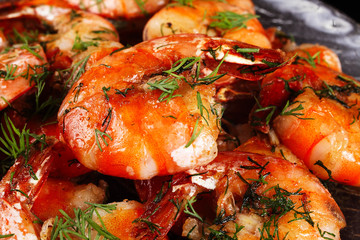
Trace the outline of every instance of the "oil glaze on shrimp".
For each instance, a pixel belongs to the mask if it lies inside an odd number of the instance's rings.
[[[118,52],[101,60],[81,77],[80,81],[73,87],[63,102],[58,115],[62,137],[74,152],[78,160],[87,167],[106,174],[138,179],[152,178],[152,176],[170,174],[207,163],[214,159],[217,153],[216,139],[219,131],[216,123],[220,110],[214,100],[215,89],[207,75],[203,75],[193,60],[199,58],[210,71],[217,69],[217,74],[225,73],[250,80],[262,79],[264,72],[271,71],[285,60],[280,52],[267,49],[258,49],[251,61],[233,49],[255,47],[235,41],[216,38],[212,39],[203,35],[184,34],[165,37],[141,43],[132,48]],[[179,59],[183,65],[176,65],[180,72],[200,77],[195,79],[188,75],[183,77],[171,78],[176,73],[165,74]],[[187,68],[180,70],[180,66],[187,66]],[[273,61],[271,68],[268,63]]]

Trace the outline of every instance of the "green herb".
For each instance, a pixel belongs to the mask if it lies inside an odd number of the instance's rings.
[[[112,116],[112,112],[113,108],[112,107],[108,109],[108,113],[103,122],[102,125],[103,126],[106,124],[104,131],[105,133],[110,123]]]
[[[150,83],[152,82],[146,83],[150,86],[149,89],[153,90],[158,89],[162,91],[162,93],[159,97],[158,99],[160,102],[165,101],[169,102],[172,98],[179,97],[181,97],[181,95],[174,95],[175,89],[176,91],[179,87],[179,86],[176,79],[170,78],[165,78],[165,79],[154,81],[156,82]]]
[[[19,189],[14,188],[13,181],[13,179],[15,172],[11,172],[10,177],[10,191],[14,192],[12,191],[18,192],[20,193],[28,199],[29,199],[29,197],[26,193]],[[38,180],[37,178],[34,180]]]
[[[193,0],[176,0],[172,1],[175,2],[168,5],[169,6],[174,6],[178,5],[182,6],[193,7]]]
[[[249,60],[255,61],[255,57],[254,57],[253,53],[259,53],[260,51],[260,49],[258,48],[242,48],[236,45],[236,46],[233,47],[234,51],[235,49],[237,53],[241,53],[246,59],[251,59]]]
[[[69,77],[65,83],[65,88],[67,85],[71,85],[69,87],[71,88],[75,82],[77,82],[81,76],[82,76],[85,71],[85,68],[88,61],[90,57],[90,55],[87,55],[86,57],[79,61],[74,64],[72,64],[74,65],[70,68],[62,71],[70,71],[71,73],[70,77]]]
[[[202,222],[204,222],[204,221],[200,215],[195,211],[192,204],[196,202],[196,198],[195,196],[193,197],[186,202],[184,212],[185,213],[191,216],[196,218]]]
[[[106,228],[100,216],[98,209],[102,209],[108,213],[110,213],[116,209],[116,205],[113,204],[109,205],[105,204],[101,204],[85,203],[91,206],[84,210],[78,209],[74,209],[74,219],[62,210],[60,210],[62,217],[60,218],[56,215],[51,233],[51,240],[62,239],[66,239],[68,240],[73,239],[74,236],[85,240],[96,239],[119,240],[116,236],[112,235]],[[93,219],[95,215],[97,216],[99,221],[100,221],[100,225],[96,223]],[[94,237],[94,231],[96,234]]]
[[[16,80],[14,79],[21,75],[22,74],[18,75],[15,75],[15,73],[18,67],[17,65],[11,64],[10,65],[6,64],[5,66],[5,70],[0,70],[0,78],[2,78],[6,81],[11,80]]]
[[[197,132],[198,125],[199,123],[199,119],[197,119],[194,127],[192,135],[190,139],[186,145],[185,144],[185,148],[189,147],[195,140],[200,134],[202,130],[204,127],[203,125],[200,130]]]
[[[280,114],[282,116],[287,116],[287,115],[296,117],[297,118],[303,120],[314,120],[314,118],[307,118],[299,117],[304,115],[305,114],[297,111],[305,110],[301,103],[296,107],[290,110],[286,111],[286,110],[290,105],[290,104],[288,100],[284,107]],[[292,102],[291,105],[296,103],[298,102]]]
[[[162,23],[160,27],[161,36],[165,36],[164,32],[163,31],[164,27],[166,27],[171,30],[172,34],[176,34],[176,29],[175,31],[172,27],[172,23],[170,22],[166,22],[168,23]]]
[[[74,89],[73,92],[76,91],[76,93],[75,93],[73,101],[74,103],[77,102],[80,91],[83,86],[83,83],[79,83]]]
[[[216,225],[221,225],[226,223],[230,221],[234,221],[236,218],[235,213],[231,215],[227,216],[225,216],[226,212],[225,213],[225,209],[221,209],[219,213],[215,218],[213,222]]]
[[[306,53],[307,57],[302,57],[298,56],[298,59],[301,59],[307,62],[311,67],[316,68],[316,60],[318,64],[320,61],[320,54],[321,52],[320,51],[316,52],[312,57],[308,51],[302,50]]]
[[[182,206],[183,200],[179,201],[179,199],[173,200],[175,199],[170,199],[169,201],[174,204],[175,208],[176,206],[177,211],[174,217],[174,220],[176,220],[181,210]]]
[[[25,160],[25,167],[27,167],[32,178],[36,180],[36,176],[33,172],[31,166],[27,164],[28,160],[30,156],[30,151],[33,146],[38,143],[41,143],[41,149],[46,145],[45,139],[45,135],[38,135],[31,133],[29,129],[26,129],[26,124],[22,130],[18,129],[11,120],[5,113],[4,115],[4,124],[1,124],[0,127],[2,135],[0,138],[0,151],[8,157],[0,162],[1,170],[1,175],[4,175],[18,157],[23,156]],[[30,143],[31,138],[36,140]]]
[[[133,223],[136,223],[141,222],[146,224],[149,229],[152,233],[156,232],[160,235],[161,234],[160,229],[164,228],[159,225],[150,221],[149,219],[160,207],[159,205],[150,215],[145,218],[138,218],[133,221]]]
[[[277,108],[276,106],[271,105],[266,107],[262,107],[256,98],[255,99],[257,103],[258,108],[256,109],[255,109],[254,113],[267,112],[269,112],[268,113],[265,118],[265,124],[268,126],[273,116],[274,115]],[[256,120],[255,122],[253,121],[252,122],[253,125],[257,123],[257,119],[252,119],[255,120]],[[260,121],[262,120],[260,119],[259,119]]]
[[[109,90],[110,92],[111,87],[106,88],[105,86],[103,87],[102,88],[102,89],[104,93],[106,100],[109,101],[109,97],[107,93]]]
[[[334,234],[326,231],[322,231],[319,226],[319,224],[317,224],[317,227],[321,237],[324,239],[329,240],[335,240],[333,239],[337,236]],[[328,235],[330,236],[325,236]]]
[[[175,116],[171,115],[166,115],[168,116],[161,116],[164,118],[170,118],[177,119]]]
[[[93,46],[97,47],[98,45],[98,43],[97,42],[89,41],[82,41],[78,34],[76,32],[76,34],[74,42],[72,49],[72,50],[77,51],[84,51],[88,49],[88,47]]]
[[[102,5],[106,6],[105,5],[104,0],[92,0],[96,3],[93,4],[97,6],[99,12],[101,13],[102,11]]]
[[[140,9],[143,15],[148,16],[149,16],[149,12],[145,9],[145,1],[143,0],[135,0],[136,3]]]
[[[115,33],[113,30],[103,27],[101,27],[101,30],[95,30],[91,31],[92,33],[97,34],[111,34],[117,37],[116,31]]]
[[[223,12],[217,12],[217,14],[211,18],[215,20],[208,26],[212,27],[216,27],[222,29],[245,28],[247,27],[246,22],[251,19],[258,18],[258,16],[251,14],[238,14],[234,12],[229,11],[225,11]]]
[[[4,235],[0,235],[0,239],[9,238],[15,235],[16,234],[8,234]]]
[[[72,9],[70,15],[70,21],[72,21],[77,18],[81,17],[81,14],[78,12]]]
[[[128,93],[128,91],[134,89],[134,86],[133,86],[129,88],[127,88],[123,91],[119,90],[120,89],[115,89],[115,94],[118,94],[124,97],[125,98]]]
[[[139,222],[145,223],[148,227],[149,229],[152,233],[156,232],[160,235],[161,234],[160,229],[162,228],[164,227],[162,227],[157,224],[150,221],[146,219],[138,218],[133,221],[134,223]]]
[[[41,60],[44,60],[44,58],[38,54],[35,50],[38,49],[42,48],[39,46],[30,46],[27,44],[25,44],[23,45],[19,48],[26,50]]]
[[[29,156],[30,149],[36,142],[40,142],[44,145],[46,144],[45,139],[45,135],[38,135],[31,133],[29,129],[26,129],[26,124],[22,130],[16,128],[14,124],[8,116],[4,114],[5,127],[3,123],[0,126],[2,134],[0,138],[0,142],[2,143],[0,150],[2,152],[9,157],[13,159],[18,158],[21,154],[27,160]],[[34,138],[36,141],[30,144],[30,138]]]
[[[105,137],[109,138],[112,141],[113,140],[109,134],[105,133],[105,131],[103,132],[97,129],[95,129],[95,137],[96,143],[101,152],[104,150],[102,149],[100,144],[99,137],[100,135],[100,137],[105,144],[107,146],[108,146],[108,142],[106,141]]]
[[[200,114],[204,120],[207,124],[209,127],[209,124],[207,119],[208,119],[210,119],[210,115],[209,112],[205,106],[203,105],[200,93],[198,91],[197,94],[197,106],[200,112]],[[207,114],[207,118],[206,120],[206,117],[204,115],[204,110],[205,110]]]
[[[38,34],[39,36],[38,30],[33,31],[33,30],[21,32],[23,33],[21,34],[15,29],[17,28],[13,28],[13,32],[15,36],[15,40],[13,41],[12,42],[10,38],[10,42],[17,43],[23,43],[27,45],[27,44],[37,42],[38,40]]]

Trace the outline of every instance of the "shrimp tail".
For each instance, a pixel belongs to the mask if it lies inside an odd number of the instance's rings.
[[[134,237],[141,239],[147,239],[164,238],[179,219],[183,212],[186,204],[190,198],[197,195],[202,190],[199,186],[191,184],[190,179],[187,174],[183,173],[175,175],[168,181],[164,181],[160,191],[154,191],[152,196],[147,201],[144,205],[145,212],[133,222],[136,223],[131,231]],[[156,180],[152,179],[150,180],[144,180],[138,183],[144,185],[145,181],[147,186],[157,185]]]

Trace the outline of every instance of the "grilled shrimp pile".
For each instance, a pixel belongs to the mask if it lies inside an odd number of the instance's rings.
[[[360,185],[360,83],[354,78],[342,72],[339,58],[330,48],[313,43],[298,45],[288,36],[275,28],[264,29],[251,0],[208,1],[202,0],[145,1],[141,0],[65,0],[14,0],[0,5],[0,102],[1,120],[0,143],[0,239],[196,239],[341,239],[340,230],[346,226],[345,216],[323,183],[335,182],[356,187]]]

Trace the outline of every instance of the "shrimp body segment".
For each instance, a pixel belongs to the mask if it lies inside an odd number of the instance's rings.
[[[231,4],[218,1],[213,2],[197,0],[192,2],[191,6],[174,5],[170,5],[162,9],[153,16],[147,23],[143,31],[143,39],[146,40],[168,35],[186,33],[195,33],[206,34],[210,36],[222,36],[222,37],[236,40],[265,48],[271,48],[271,44],[261,24],[250,11]],[[217,23],[218,19],[229,18],[223,21],[231,22],[232,18],[244,19],[239,21],[243,21],[243,25],[239,26],[235,24],[232,26],[223,26]]]
[[[46,57],[40,45],[35,45],[31,47],[35,50],[35,55],[27,50],[22,48],[21,46],[15,46],[5,53],[0,54],[0,110],[1,110],[8,106],[12,102],[23,94],[30,90],[35,84],[35,82],[31,80],[32,76],[43,73],[47,63]]]
[[[217,155],[216,139],[219,131],[217,125],[220,110],[218,105],[214,102],[215,88],[203,72],[217,70],[216,74],[226,73],[250,80],[256,80],[262,78],[265,72],[273,70],[273,66],[264,63],[272,62],[278,65],[284,62],[282,54],[278,51],[261,49],[251,61],[233,49],[251,46],[235,41],[217,38],[213,39],[202,35],[187,34],[170,36],[141,43],[132,48],[114,53],[98,62],[85,73],[69,92],[62,104],[58,116],[62,138],[74,152],[78,160],[88,168],[107,174],[136,179],[145,179],[153,176],[170,174],[210,162]],[[178,60],[189,67],[182,69],[177,65],[177,72],[168,72]],[[206,63],[194,66],[194,60]],[[195,80],[191,76],[199,76]],[[251,71],[241,71],[246,69]]]
[[[39,20],[52,28],[57,33],[51,34],[41,34],[38,39],[46,44],[46,54],[51,67],[55,69],[65,69],[70,67],[73,61],[80,60],[90,54],[103,56],[122,46],[119,42],[119,36],[114,26],[106,19],[97,15],[83,11],[77,11],[67,8],[49,5],[43,5],[25,6],[8,13],[0,15],[0,19],[4,19],[35,18]],[[100,55],[101,50],[106,52]]]
[[[357,118],[358,114],[359,104],[355,104],[359,99],[359,96],[353,96],[354,100],[358,99],[350,108],[345,107],[338,102],[327,98],[320,98],[311,90],[307,89],[306,91],[293,100],[295,102],[284,111],[290,111],[294,109],[301,103],[303,110],[297,112],[302,114],[301,119],[292,115],[280,116],[274,119],[273,127],[282,143],[287,146],[318,176],[323,179],[327,179],[331,178],[339,182],[350,185],[360,186],[360,148],[359,144],[360,138],[360,124]],[[327,170],[331,171],[330,175]]]
[[[235,152],[221,152],[213,162],[190,171],[186,174],[182,173],[174,176],[169,183],[165,182],[159,199],[159,193],[153,198],[149,199],[145,205],[147,209],[140,219],[146,219],[156,226],[159,231],[153,232],[144,224],[137,226],[134,231],[145,238],[152,238],[158,235],[163,236],[168,228],[163,225],[164,219],[171,222],[175,219],[185,219],[183,227],[183,235],[191,239],[202,239],[218,232],[239,239],[262,239],[266,237],[277,239],[323,239],[323,232],[333,239],[340,239],[339,230],[345,226],[344,216],[334,200],[318,179],[305,168],[289,162],[281,158],[246,152]],[[209,208],[215,209],[213,215],[209,215]],[[206,215],[201,211],[202,207],[206,209]],[[210,195],[206,196],[205,192]]]
[[[252,121],[260,131],[269,132],[272,126],[281,143],[288,148],[299,158],[319,177],[323,179],[329,179],[349,185],[360,186],[360,149],[358,145],[360,138],[359,111],[359,101],[360,85],[355,79],[343,73],[335,71],[336,66],[330,67],[324,66],[325,62],[318,63],[302,56],[293,63],[266,76],[263,80],[259,103],[262,107],[254,111]],[[267,117],[270,124],[263,124]],[[258,117],[262,119],[262,123],[257,122]],[[269,109],[273,109],[272,114]],[[271,124],[270,119],[274,119]]]

